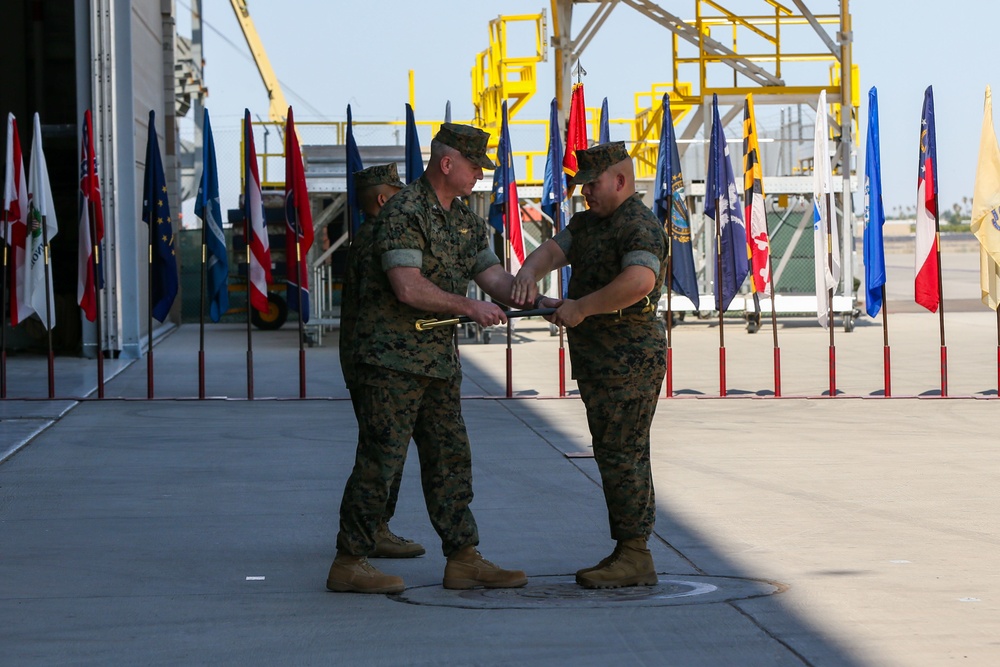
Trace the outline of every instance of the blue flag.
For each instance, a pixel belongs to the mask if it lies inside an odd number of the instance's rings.
[[[549,142],[544,172],[543,191],[541,201],[541,207],[543,211],[553,222],[553,232],[557,233],[563,229],[567,222],[567,195],[566,177],[563,168],[563,150],[558,117],[558,106],[557,101],[554,97],[550,105]],[[561,297],[565,298],[568,286],[570,274],[570,266],[561,268],[562,290]]]
[[[657,159],[653,211],[668,232],[671,240],[672,275],[668,277],[670,290],[689,298],[697,311],[700,307],[699,291],[693,254],[689,214],[685,201],[684,182],[674,130],[668,94],[664,94],[662,99],[663,119]]]
[[[886,282],[886,274],[883,238],[884,212],[882,199],[877,89],[873,86],[869,92],[868,130],[866,150],[864,197],[864,227],[863,248],[866,290],[866,311],[870,317],[876,317],[883,304],[882,287]]]
[[[713,94],[713,122],[711,133],[705,201],[705,215],[714,220],[718,219],[718,233],[715,259],[717,272],[714,289],[716,307],[722,312],[726,310],[742,285],[749,271],[749,260],[747,254],[747,237],[738,192],[726,139],[719,115],[717,95]],[[718,274],[718,263],[721,255],[721,274]]]
[[[205,242],[206,292],[210,305],[210,316],[213,322],[218,322],[229,307],[228,294],[228,263],[226,243],[222,223],[216,154],[208,109],[204,109],[204,131],[202,165],[203,169],[195,206],[195,212],[202,220]]]
[[[359,150],[353,134],[352,114],[350,104],[347,109],[346,146],[346,183],[348,199],[348,208],[350,217],[352,234],[356,232],[361,223],[361,210],[357,198],[357,194],[354,179],[354,173],[364,169]]]
[[[149,226],[151,271],[150,306],[153,317],[161,322],[165,320],[175,299],[178,289],[178,278],[173,231],[166,185],[155,126],[154,111],[150,110],[149,117],[143,193],[142,220]]]
[[[407,102],[406,107],[405,158],[405,180],[406,184],[410,184],[419,178],[424,173],[424,167],[419,140],[419,136],[417,130],[412,107]]]
[[[599,125],[599,135],[598,144],[605,144],[610,143],[609,116],[608,103],[607,97],[604,97],[602,104]]]

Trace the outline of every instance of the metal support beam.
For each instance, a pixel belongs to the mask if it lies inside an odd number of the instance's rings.
[[[761,86],[784,86],[783,80],[737,54],[731,49],[705,35],[700,34],[695,27],[672,14],[650,0],[618,0],[652,19],[683,39],[708,53],[727,57],[722,62]]]
[[[834,56],[840,56],[840,49],[823,28],[815,16],[806,6],[804,0],[792,0],[796,7],[799,9],[803,16],[809,23]]]

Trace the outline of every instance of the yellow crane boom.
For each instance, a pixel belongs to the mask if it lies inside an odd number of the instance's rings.
[[[283,123],[286,119],[288,104],[282,90],[278,79],[272,67],[248,10],[246,0],[230,0],[232,6],[269,97],[269,120],[278,123]]]

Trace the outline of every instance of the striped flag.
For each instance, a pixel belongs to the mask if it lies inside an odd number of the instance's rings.
[[[98,291],[104,287],[104,278],[102,248],[104,233],[103,211],[95,151],[93,142],[92,119],[90,109],[85,110],[81,146],[80,185],[79,206],[80,210],[78,252],[78,277],[77,300],[87,319],[92,322],[96,320]],[[91,221],[91,207],[95,218]]]
[[[285,134],[285,163],[286,167],[285,184],[286,244],[287,287],[286,298],[289,307],[301,312],[302,322],[309,323],[310,309],[307,255],[314,241],[314,230],[300,147],[294,124],[292,108],[289,106]]]
[[[249,243],[248,287],[250,306],[263,313],[269,312],[268,295],[268,284],[272,282],[271,263],[268,234],[265,222],[259,173],[253,137],[252,122],[249,110],[245,108],[244,129],[244,214],[246,237]]]
[[[29,208],[23,158],[16,121],[13,114],[8,114],[4,202],[4,218],[3,229],[4,237],[11,249],[12,264],[10,273],[11,281],[9,291],[11,296],[10,317],[12,326],[16,326],[34,312],[25,296],[25,288],[28,276],[27,247],[27,222]]]
[[[58,225],[42,143],[40,116],[35,112],[33,120],[33,135],[29,169],[28,189],[29,217],[29,230],[27,254],[29,269],[25,287],[26,299],[47,329],[52,329],[56,324],[51,265],[48,245],[58,232]]]
[[[764,196],[762,184],[763,178],[752,94],[748,94],[745,101],[744,112],[744,198],[745,220],[748,227],[748,257],[750,261],[751,292],[767,294],[770,289],[770,252]]]
[[[937,225],[937,196],[938,188],[937,179],[936,136],[932,85],[926,89],[922,111],[917,190],[915,276],[915,302],[932,312],[936,312],[940,303]]]

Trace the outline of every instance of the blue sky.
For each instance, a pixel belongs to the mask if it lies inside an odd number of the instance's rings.
[[[488,22],[500,14],[536,13],[549,7],[549,0],[420,0],[285,0],[281,2],[248,0],[250,11],[265,47],[298,120],[343,120],[349,102],[356,120],[401,120],[408,94],[408,70],[415,70],[417,119],[439,119],[449,99],[456,120],[472,115],[470,71],[477,53],[488,47]],[[933,84],[936,108],[941,209],[972,195],[986,84],[1000,84],[1000,71],[993,48],[1000,7],[994,0],[968,0],[954,4],[962,12],[946,11],[942,4],[921,0],[900,3],[857,0],[851,4],[854,26],[854,59],[861,69],[860,137],[856,137],[859,173],[863,172],[868,89],[875,84],[879,92],[884,199],[887,210],[915,204],[920,113],[925,87]],[[625,5],[617,7],[582,55],[588,106],[596,106],[607,95],[613,117],[633,116],[633,95],[671,77],[669,32]],[[206,80],[217,144],[235,130],[246,106],[256,115],[267,116],[267,97],[228,1],[204,0]],[[520,117],[545,119],[554,89],[553,59],[539,65],[538,93]],[[728,0],[723,6],[743,13],[763,13],[764,0]],[[190,34],[189,0],[177,0],[178,31]],[[661,2],[664,7],[685,19],[694,14],[694,1]],[[840,4],[833,0],[807,0],[807,5],[816,13],[838,13]],[[583,4],[575,7],[574,37],[597,5]],[[778,107],[757,107],[759,123],[777,125]],[[220,145],[220,169],[230,172],[238,167],[226,165]],[[733,125],[728,135],[738,137],[738,126]],[[795,78],[795,69],[789,68],[786,79]],[[861,194],[857,193],[854,206],[861,207]],[[526,36],[514,40],[526,47]]]

